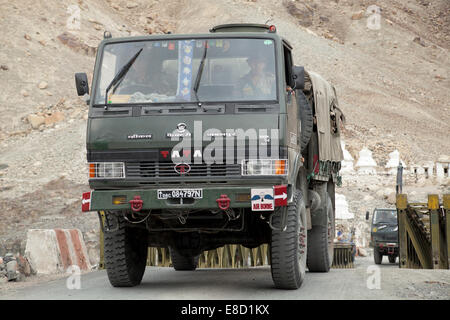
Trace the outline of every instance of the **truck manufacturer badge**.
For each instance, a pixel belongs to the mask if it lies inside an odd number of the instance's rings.
[[[186,129],[187,125],[184,123],[178,123],[176,128],[177,129],[170,133],[166,133],[166,136],[170,138],[175,137],[190,137],[191,135],[191,133],[187,130]]]
[[[189,164],[185,163],[181,163],[174,166],[174,168],[175,172],[180,173],[178,174],[183,175],[189,173],[191,169],[191,166]]]

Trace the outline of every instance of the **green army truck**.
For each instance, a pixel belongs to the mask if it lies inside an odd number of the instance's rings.
[[[252,24],[230,24],[213,27],[207,34],[169,34],[116,38],[107,33],[98,48],[90,95],[87,74],[78,72],[75,76],[78,95],[88,95],[89,113],[87,124],[87,155],[90,191],[83,194],[82,211],[95,211],[105,213],[101,225],[104,235],[105,264],[110,283],[116,287],[136,286],[141,282],[146,266],[148,247],[169,247],[174,270],[196,270],[200,253],[229,244],[238,244],[252,249],[266,243],[270,248],[269,261],[275,288],[296,289],[300,287],[307,269],[311,272],[328,272],[333,260],[333,242],[335,231],[334,206],[335,185],[340,182],[340,162],[343,158],[340,143],[340,133],[343,116],[339,108],[334,87],[318,75],[294,64],[291,44],[277,34],[275,26]]]

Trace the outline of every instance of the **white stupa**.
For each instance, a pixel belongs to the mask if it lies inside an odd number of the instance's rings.
[[[441,155],[436,163],[436,178],[439,180],[448,179],[450,176],[450,156]]]
[[[349,211],[349,207],[345,196],[341,194],[336,193],[335,196],[336,215],[335,218],[338,219],[352,219],[354,218],[354,214],[350,212]]]
[[[376,174],[376,170],[377,164],[373,158],[372,153],[368,148],[364,147],[359,153],[359,158],[356,167],[358,171],[358,173],[363,174]]]
[[[345,143],[342,139],[341,141],[341,147],[343,151],[343,154],[344,158],[342,162],[341,160],[341,168],[340,172],[343,173],[350,173],[354,172],[354,166],[353,168],[354,159],[348,151],[348,150],[345,149]]]
[[[385,167],[388,171],[389,174],[397,174],[397,170],[400,163],[401,162],[403,167],[405,167],[405,163],[404,162],[400,160],[400,154],[398,150],[394,150],[393,152],[389,153],[389,159]]]

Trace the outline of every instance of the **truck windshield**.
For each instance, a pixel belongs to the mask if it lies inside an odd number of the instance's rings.
[[[397,224],[397,211],[395,210],[375,210],[373,219],[373,223],[376,224],[382,223],[389,224]]]
[[[106,88],[120,69],[138,50],[143,49],[141,53],[121,81],[117,84],[114,92],[109,92],[107,101],[112,104],[139,103],[144,103],[197,102],[197,97],[200,102],[271,101],[277,100],[274,41],[270,39],[200,39],[161,41],[140,41],[106,44],[102,54],[100,73],[98,78],[95,99],[95,104],[104,104]],[[197,92],[193,90],[202,59],[203,64]]]

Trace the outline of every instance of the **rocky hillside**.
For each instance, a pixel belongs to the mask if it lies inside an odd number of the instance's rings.
[[[114,37],[146,34],[207,32],[212,25],[236,22],[268,23],[276,25],[279,33],[293,44],[296,63],[321,74],[335,85],[341,106],[348,120],[344,135],[348,149],[355,158],[363,145],[372,150],[378,163],[382,166],[387,160],[387,154],[395,149],[399,150],[403,160],[408,164],[437,159],[439,155],[448,153],[450,126],[450,2],[446,0],[380,0],[375,2],[363,0],[306,0],[302,1],[236,0],[155,0],[151,1],[89,0],[7,1],[1,0],[0,23],[0,106],[1,114],[0,135],[0,241],[16,239],[21,242],[27,229],[36,225],[50,227],[73,224],[85,231],[98,227],[94,213],[81,218],[78,203],[81,190],[87,188],[85,161],[85,132],[87,109],[84,101],[76,96],[74,72],[86,72],[92,77],[96,47],[107,29]],[[42,217],[57,215],[60,220]],[[375,29],[373,22],[380,23]]]

